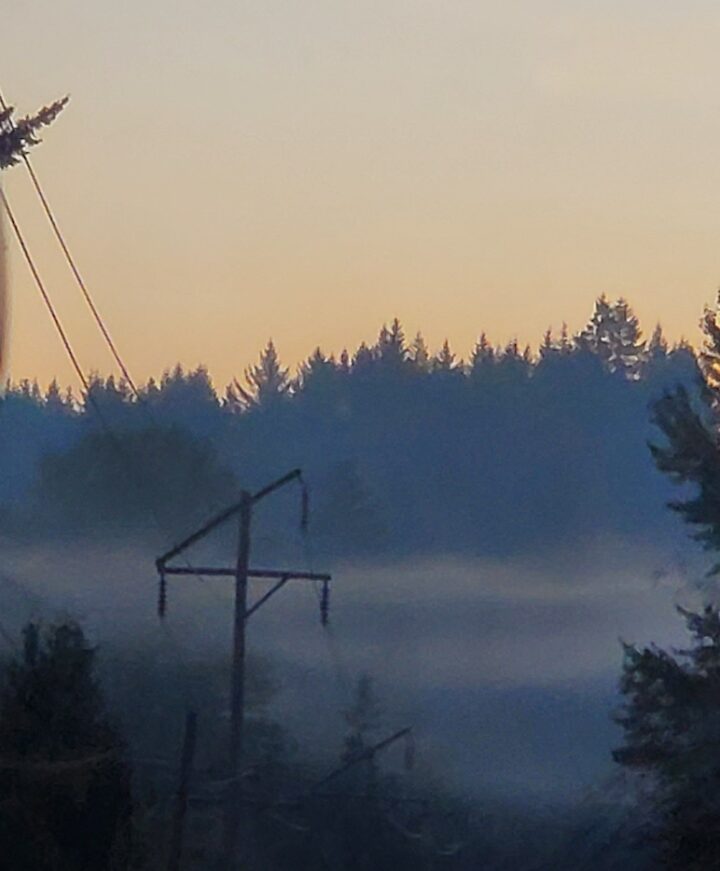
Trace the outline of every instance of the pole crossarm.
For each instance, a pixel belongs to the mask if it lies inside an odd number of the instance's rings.
[[[288,582],[292,580],[302,580],[314,582],[320,582],[326,585],[332,580],[331,574],[289,570],[249,569],[247,573],[248,577],[264,579],[276,579],[276,583],[252,605],[244,612],[246,620],[254,613]],[[165,566],[161,571],[163,575],[199,576],[212,577],[234,577],[236,573],[235,569],[224,568],[183,566],[173,567]],[[326,619],[325,606],[323,606],[324,620]],[[322,600],[326,600],[327,595],[325,591]]]
[[[305,580],[323,582],[328,582],[332,580],[332,575],[325,573],[317,573],[304,571],[260,569],[248,569],[248,576],[253,578],[270,579]],[[162,570],[165,575],[176,575],[230,577],[235,577],[235,569],[228,568],[208,567],[180,566],[174,567],[166,565]]]
[[[324,785],[334,779],[361,762],[372,759],[379,752],[412,732],[412,727],[405,727],[395,733],[363,751],[352,758],[342,766],[332,771],[323,778],[315,783],[311,788],[311,793],[314,793],[316,789]]]
[[[205,524],[156,560],[157,570],[162,570],[167,562],[204,537],[219,526],[241,511],[248,497],[248,492],[244,490],[240,499],[208,520]],[[291,481],[303,479],[301,469],[296,469],[282,477],[253,494],[249,494],[251,503],[255,504],[273,492]]]

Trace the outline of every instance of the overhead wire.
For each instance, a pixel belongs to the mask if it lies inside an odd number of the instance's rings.
[[[40,275],[4,190],[0,186],[0,199],[27,264],[38,289],[76,374],[89,400],[96,405],[89,388],[89,384],[82,369],[58,314],[50,297],[47,289]]]
[[[24,152],[21,157],[43,209],[71,272],[116,364],[138,403],[153,424],[158,425],[155,417],[136,384],[116,345],[84,279],[28,155]],[[76,355],[69,338],[36,265],[5,194],[0,187],[2,202],[28,266],[79,381],[102,426],[119,452],[124,463],[132,468],[122,447],[104,416]],[[344,696],[349,696],[349,686],[346,669],[341,661],[332,629],[325,626],[324,637],[334,668],[336,682]],[[180,644],[165,622],[161,620],[164,633],[175,649],[184,671],[188,668],[185,653]],[[313,564],[312,549],[304,527],[303,540],[309,565]],[[148,506],[158,529],[162,532],[162,525],[152,502],[148,499]],[[9,106],[0,91],[0,107],[5,111]],[[186,692],[195,704],[194,690],[186,685]],[[322,596],[316,586],[315,591],[320,602]],[[190,568],[189,560],[184,555],[184,560]],[[200,574],[196,573],[198,580],[204,580]],[[5,634],[0,626],[0,634]]]
[[[2,187],[0,187],[0,199],[28,267],[65,350],[84,392],[86,399],[92,407],[101,425],[124,464],[132,472],[134,465],[129,459],[126,452],[106,418],[93,392],[72,345],[69,336],[53,303],[46,285],[42,278],[14,212]],[[178,642],[165,625],[164,630],[167,637],[172,641],[179,659],[186,662],[186,658],[180,648]],[[148,499],[148,508],[158,529],[162,532],[162,525],[154,505]],[[131,473],[131,477],[142,490],[139,476]],[[10,637],[6,630],[2,629],[0,633],[4,638]],[[194,704],[193,691],[185,692]]]
[[[105,417],[99,404],[94,396],[57,311],[52,301],[12,209],[4,191],[0,186],[0,200],[7,214],[14,233],[34,280],[79,380],[84,390],[86,398],[93,408],[102,426],[124,463],[129,469],[133,467],[115,433]],[[169,631],[168,627],[164,627],[165,634],[171,640],[182,665],[186,669],[187,660],[176,639]],[[188,689],[189,684],[186,683],[185,693],[194,705],[196,700],[192,688]],[[149,504],[150,511],[159,527],[161,523],[153,505]],[[9,634],[0,626],[0,635],[7,640]],[[140,479],[133,475],[133,479],[137,484]]]
[[[97,325],[101,332],[123,376],[135,395],[139,398],[139,392],[110,334],[109,330],[96,305],[85,282],[56,219],[55,215],[44,192],[29,156],[26,152],[22,152],[20,156],[27,170],[46,215],[63,253]],[[7,111],[9,106],[0,90],[0,109]]]
[[[66,241],[54,212],[45,193],[28,154],[23,151],[21,158],[26,168],[44,211],[82,295],[122,375],[150,423],[158,427],[158,422],[152,410],[133,378],[119,351],[83,277]],[[90,390],[88,382],[72,351],[69,341],[65,333],[61,331],[62,341],[73,361],[73,365],[87,395]],[[148,503],[159,531],[164,534],[163,525],[160,521],[150,499]],[[0,107],[5,111],[10,107],[0,91]],[[98,414],[102,418],[97,403],[93,401],[93,397],[88,396]],[[105,420],[103,425],[107,432],[110,428]],[[201,581],[206,580],[196,572],[197,579]],[[182,557],[186,564],[190,567],[187,557]],[[54,317],[57,326],[60,321]],[[44,295],[49,301],[49,293]]]

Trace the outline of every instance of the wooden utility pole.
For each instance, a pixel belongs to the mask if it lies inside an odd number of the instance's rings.
[[[225,509],[157,560],[156,564],[160,577],[158,608],[159,615],[164,618],[166,607],[166,577],[172,575],[233,576],[235,585],[231,689],[230,698],[230,729],[228,749],[228,788],[225,806],[222,852],[222,868],[230,871],[235,867],[244,798],[242,794],[242,768],[244,755],[245,677],[246,624],[249,618],[290,580],[305,580],[322,583],[323,587],[320,606],[323,625],[328,620],[328,586],[331,579],[330,575],[301,571],[250,568],[252,509],[262,499],[289,483],[298,481],[302,486],[303,527],[306,521],[307,497],[300,470],[296,469],[257,492],[242,491],[239,501]],[[212,567],[172,566],[167,563],[203,538],[220,525],[234,516],[239,518],[238,550],[234,569]],[[249,578],[271,579],[277,581],[269,590],[252,604],[248,603]]]
[[[184,831],[190,781],[191,777],[196,743],[197,723],[197,717],[195,711],[189,711],[186,716],[179,780],[173,819],[173,826],[172,837],[167,867],[168,871],[180,871]]]
[[[231,870],[236,855],[239,829],[243,821],[241,802],[240,766],[243,756],[244,730],[246,621],[248,594],[248,576],[250,549],[250,534],[252,514],[252,495],[243,491],[239,511],[239,532],[235,579],[235,589],[230,733],[229,750],[229,764],[230,782],[225,810],[225,820],[223,840],[223,866]]]
[[[245,688],[245,640],[246,616],[248,608],[248,578],[250,547],[250,535],[252,512],[252,495],[244,491],[240,508],[239,536],[235,578],[235,593],[233,639],[232,689],[231,696],[231,724],[229,756],[230,769],[233,773],[238,771],[238,765],[243,753],[243,739]]]

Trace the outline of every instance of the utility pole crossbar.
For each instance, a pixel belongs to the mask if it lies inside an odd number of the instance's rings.
[[[324,573],[318,573],[292,570],[248,569],[248,577],[263,579],[273,579],[304,580],[325,582],[331,580],[331,575]],[[165,575],[178,575],[232,577],[236,575],[236,570],[231,568],[182,566],[174,567],[167,566],[162,570]]]
[[[251,525],[253,508],[258,502],[287,484],[296,481],[302,486],[301,530],[305,531],[307,525],[308,493],[298,468],[254,493],[243,491],[238,501],[214,516],[202,526],[156,560],[156,567],[160,577],[158,611],[161,618],[165,616],[167,595],[166,576],[198,575],[212,577],[230,577],[235,579],[232,670],[230,705],[230,726],[228,764],[228,786],[226,797],[222,852],[222,867],[228,871],[234,868],[242,818],[242,806],[247,803],[238,774],[243,760],[243,737],[244,729],[246,625],[249,617],[291,580],[321,582],[320,611],[322,625],[328,624],[330,574],[280,569],[252,569],[249,564],[251,540]],[[239,522],[238,548],[235,568],[215,567],[181,567],[168,565],[169,561],[183,552],[236,514]],[[248,606],[248,582],[251,577],[277,581],[254,603]]]
[[[281,487],[294,480],[302,481],[302,473],[300,469],[296,469],[254,494],[250,494],[244,491],[240,500],[217,514],[209,520],[201,527],[156,560],[156,565],[159,571],[164,567],[169,560],[181,553],[189,547],[203,538],[216,528],[236,514],[241,512],[247,498],[254,504]]]
[[[371,760],[382,750],[404,737],[409,736],[412,732],[412,727],[405,727],[388,737],[365,749],[361,752],[354,756],[341,766],[335,769],[312,786],[311,792],[326,784],[361,762]]]

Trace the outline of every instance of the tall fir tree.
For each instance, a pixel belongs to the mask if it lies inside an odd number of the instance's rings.
[[[417,372],[422,373],[426,373],[430,371],[430,355],[424,338],[421,332],[418,331],[410,346],[409,353],[409,360],[413,369]]]
[[[623,730],[624,745],[613,753],[617,762],[651,777],[650,814],[645,835],[657,847],[660,864],[674,871],[693,871],[720,866],[720,749],[716,736],[720,727],[720,614],[712,603],[698,614],[679,609],[687,622],[692,641],[690,648],[669,653],[654,646],[642,648],[626,644],[620,688],[625,700],[617,719]],[[718,402],[720,386],[715,376],[720,355],[720,331],[715,313],[707,309],[703,320],[706,344],[702,359],[703,385],[697,400],[682,386],[665,393],[654,407],[654,421],[663,436],[663,443],[650,446],[658,468],[678,483],[692,486],[692,494],[670,504],[694,530],[693,534],[709,551],[720,551],[720,423]],[[720,568],[717,562],[710,574],[716,574]],[[661,344],[656,333],[654,347]]]
[[[25,626],[23,655],[10,662],[0,700],[0,847],[3,867],[16,871],[92,871],[129,865],[129,838],[131,810],[130,774],[124,743],[108,716],[95,674],[95,652],[76,623],[66,622],[43,629],[32,623]]]
[[[638,319],[625,299],[621,298],[612,304],[604,294],[596,300],[595,309],[588,325],[578,336],[576,341],[579,348],[593,353],[598,356],[609,371],[620,373],[631,379],[639,377],[644,350]]]
[[[445,339],[440,349],[434,357],[432,361],[432,371],[438,373],[447,373],[456,369],[455,356],[450,347],[448,339]]]
[[[386,324],[381,328],[374,351],[376,359],[385,367],[398,370],[406,363],[407,353],[404,332],[399,321],[396,317],[388,330]]]
[[[226,391],[226,403],[231,410],[263,409],[275,406],[289,395],[292,385],[288,369],[281,366],[278,354],[272,339],[270,339],[261,354],[258,363],[247,368],[245,372],[245,386],[241,385],[236,378]]]

